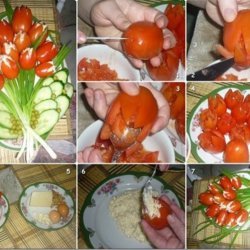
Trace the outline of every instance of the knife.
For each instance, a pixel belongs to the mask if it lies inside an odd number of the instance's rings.
[[[230,68],[234,65],[234,59],[232,58],[228,59],[227,59],[220,62],[207,67],[194,73],[187,76],[187,80],[190,81],[212,81],[216,79],[216,78],[220,76],[224,73]]]
[[[89,36],[88,38],[87,36],[87,40],[125,40],[128,38],[118,37],[93,37]]]

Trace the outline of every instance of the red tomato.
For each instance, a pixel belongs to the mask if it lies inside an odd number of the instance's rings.
[[[29,36],[32,44],[36,42],[40,37],[43,33],[44,32],[45,32],[43,38],[40,43],[41,44],[46,40],[48,33],[44,31],[49,29],[48,28],[47,25],[44,24],[40,22],[36,22],[38,23],[34,23],[29,30],[28,33]]]
[[[199,120],[202,130],[207,131],[212,130],[216,128],[217,120],[217,114],[212,111],[209,109],[204,109],[200,114]]]
[[[225,210],[221,210],[218,214],[217,219],[216,217],[216,222],[219,226],[223,226],[225,222],[226,218],[228,214],[229,213]]]
[[[199,196],[199,202],[204,205],[208,206],[213,204],[214,203],[213,196],[211,193],[205,192],[203,194],[202,192]]]
[[[232,91],[230,88],[226,94],[224,99],[226,104],[229,109],[233,109],[236,105],[243,102],[244,97],[239,90]]]
[[[240,177],[236,176],[234,176],[234,177],[230,179],[233,187],[236,189],[240,189],[242,185],[242,183]]]
[[[199,141],[199,144],[204,151],[214,154],[222,152],[225,150],[226,144],[225,139],[219,132],[215,131],[209,131],[201,133],[198,137]]]
[[[220,193],[220,191],[218,187],[214,184],[213,183],[209,183],[208,188],[209,191],[214,195]]]
[[[42,78],[43,78],[53,75],[55,71],[55,67],[52,61],[48,61],[50,62],[47,62],[40,64],[35,67],[35,71],[36,75]]]
[[[185,109],[182,109],[184,110],[180,113],[176,119],[175,124],[175,128],[178,135],[183,143],[185,144],[185,132],[186,134],[185,125]]]
[[[208,103],[209,109],[213,111],[219,116],[224,115],[222,114],[226,113],[227,108],[223,98],[218,94],[215,95],[217,96],[212,96],[208,98]]]
[[[4,86],[4,77],[1,73],[0,76],[0,91]]]
[[[234,213],[240,210],[242,206],[241,207],[241,202],[237,200],[233,200],[229,202],[226,209],[227,209],[228,212],[233,213]]]
[[[0,36],[0,44],[2,44],[6,42],[11,42],[13,41],[14,33],[10,24],[5,20],[1,20],[0,23],[0,31],[1,29]]]
[[[237,139],[233,139],[226,145],[226,149],[224,153],[224,162],[233,163],[244,163],[249,162],[249,153],[247,145],[243,140]]]
[[[54,43],[50,41],[47,41],[45,42],[39,46],[36,52],[37,54],[37,59],[40,63],[44,63],[45,62],[50,61],[57,55],[58,51],[58,49]]]
[[[165,202],[162,199],[158,198],[154,198],[156,202],[158,202],[159,203],[161,207],[159,208],[160,216],[161,217],[156,217],[156,216],[152,218],[144,211],[143,217],[147,222],[150,226],[157,230],[163,229],[164,228],[168,226],[167,216],[172,213],[170,206]]]
[[[245,125],[239,124],[241,125],[237,125],[231,129],[230,133],[230,137],[231,141],[233,139],[240,139],[244,141],[244,142],[248,144],[249,142],[250,144],[250,130],[249,126],[244,124]]]
[[[232,113],[231,113],[233,118],[235,119],[237,123],[243,123],[247,121],[248,116],[250,109],[249,111],[249,107],[247,103],[239,103],[232,109]]]
[[[231,201],[235,199],[237,195],[236,196],[236,192],[232,189],[227,189],[229,190],[224,190],[223,193],[224,198]]]
[[[224,225],[230,227],[236,226],[236,214],[234,213],[228,213],[228,214],[225,220]]]
[[[217,125],[218,130],[223,134],[229,133],[232,129],[233,128],[236,126],[236,122],[234,118],[228,113],[224,113],[218,120]]]
[[[244,103],[250,103],[250,94],[248,94],[244,99]]]
[[[14,60],[17,62],[18,62],[19,57],[19,53],[16,47],[16,45],[11,42],[7,43],[4,43],[2,49],[2,53],[9,56]]]
[[[19,72],[19,69],[17,64],[10,56],[2,55],[1,54],[0,59],[1,64],[0,62],[1,71],[4,76],[5,77],[9,79],[13,79],[17,77]]]
[[[230,180],[227,176],[223,176],[221,177],[219,182],[221,187],[225,190],[229,190],[232,189],[232,184]]]
[[[220,210],[220,206],[217,204],[213,204],[209,206],[206,211],[206,215],[211,218],[213,218],[217,216]]]
[[[17,33],[20,31],[28,32],[32,24],[32,14],[30,8],[29,8],[25,6],[20,6],[22,7],[16,7],[13,14],[12,22],[12,26],[15,33]]]
[[[136,22],[131,24],[128,28],[123,34],[123,37],[128,39],[122,40],[122,46],[125,53],[129,56],[142,60],[147,60],[154,57],[159,55],[163,47],[163,40],[164,42],[163,31],[154,23],[145,21]]]
[[[241,226],[245,224],[248,220],[249,214],[247,210],[243,209],[241,209],[236,215],[236,224],[239,226]]]
[[[162,61],[159,67],[153,67],[149,61],[146,61],[146,64],[147,70],[150,76],[153,80],[165,81],[169,81],[174,80],[176,79],[179,63],[179,59],[177,55],[176,56],[176,51],[173,49],[169,49],[167,50],[163,50],[161,54],[162,58]]]
[[[236,19],[232,22],[225,22],[224,26],[223,39],[224,45],[227,51],[231,53],[234,57],[236,64],[242,67],[249,67],[250,65],[250,57],[249,59],[250,50],[249,41],[250,37],[248,29],[248,25],[250,16],[250,10],[240,10],[237,14],[237,15]]]
[[[219,204],[220,204],[225,201],[225,200],[224,196],[220,193],[216,193],[216,195],[215,193],[213,197],[214,203]]]
[[[17,48],[19,52],[20,52],[25,49],[31,45],[31,42],[29,37],[27,33],[22,31],[18,32],[20,33],[15,34],[14,39],[13,41]]]
[[[28,70],[34,68],[36,63],[36,51],[32,48],[26,48],[26,49],[22,51],[19,58],[19,62],[22,69]]]

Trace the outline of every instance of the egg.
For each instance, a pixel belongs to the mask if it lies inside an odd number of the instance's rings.
[[[49,218],[53,225],[54,224],[55,224],[59,222],[61,218],[61,216],[59,212],[55,210],[52,210],[49,214]]]
[[[68,216],[69,212],[69,207],[65,204],[60,204],[59,206],[58,204],[57,210],[63,218],[66,218]]]

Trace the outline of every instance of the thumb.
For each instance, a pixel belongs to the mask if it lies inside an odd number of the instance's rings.
[[[121,89],[126,93],[129,95],[134,96],[139,94],[139,85],[137,83],[131,82],[120,82],[119,84]]]
[[[220,11],[223,17],[226,22],[230,22],[234,21],[234,20],[237,16],[238,8],[236,0],[218,0],[218,3]]]
[[[167,216],[167,219],[169,223],[169,227],[171,227],[171,228],[182,243],[185,244],[185,227],[184,225],[178,217],[173,214],[171,214]]]

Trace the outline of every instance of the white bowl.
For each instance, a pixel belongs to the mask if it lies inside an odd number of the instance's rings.
[[[145,149],[151,151],[159,151],[159,156],[158,158],[161,162],[166,163],[174,163],[175,161],[175,155],[173,146],[169,138],[165,132],[163,131],[158,132],[158,133],[148,136],[142,143]],[[94,145],[97,137],[99,134],[101,127],[102,129],[103,122],[99,120],[93,123],[84,130],[81,134],[78,139],[78,151],[81,151],[87,147]]]
[[[119,79],[129,80],[136,81],[140,81],[140,77],[139,70],[132,66],[132,65],[129,61],[121,52],[117,51],[106,45],[102,44],[95,44],[93,45],[86,45],[78,49],[77,55],[78,57],[78,63],[85,57],[89,59],[94,59],[98,60],[101,64],[108,64],[109,68],[116,71]]]

